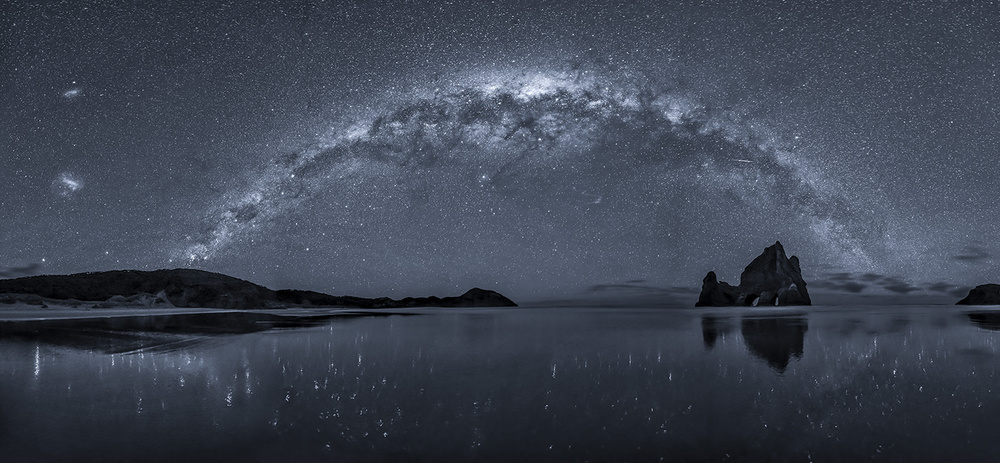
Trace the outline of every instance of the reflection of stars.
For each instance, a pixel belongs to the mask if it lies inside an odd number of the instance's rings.
[[[71,197],[76,193],[83,188],[83,181],[70,172],[63,172],[53,183],[53,187],[56,193],[64,197]]]

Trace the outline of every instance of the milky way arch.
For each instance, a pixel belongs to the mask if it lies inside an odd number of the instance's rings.
[[[267,229],[271,222],[319,195],[335,195],[349,187],[348,179],[379,177],[387,169],[415,172],[447,165],[475,172],[477,180],[500,190],[510,179],[560,170],[568,162],[589,156],[588,163],[615,164],[614,169],[639,169],[651,165],[694,172],[703,188],[726,190],[741,201],[759,208],[763,203],[804,220],[816,237],[829,243],[856,265],[871,265],[870,258],[857,243],[856,235],[863,228],[879,224],[853,210],[841,186],[822,175],[815,165],[766,128],[728,109],[707,107],[687,92],[651,80],[601,76],[592,73],[539,72],[507,76],[493,75],[392,99],[385,109],[366,114],[321,137],[306,148],[276,157],[271,164],[252,173],[249,186],[226,192],[206,216],[203,232],[184,243],[174,256],[192,263],[219,255],[232,244]]]

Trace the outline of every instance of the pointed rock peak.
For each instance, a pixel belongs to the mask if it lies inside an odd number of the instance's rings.
[[[796,258],[798,257],[793,255],[788,259],[789,263],[792,267],[796,273],[801,274],[801,270],[798,258]]]
[[[703,283],[718,283],[717,276],[714,271],[709,271],[705,278],[703,279]]]
[[[785,251],[780,241],[776,241],[774,244],[766,248],[765,249],[763,254],[776,254],[785,257],[786,255]]]

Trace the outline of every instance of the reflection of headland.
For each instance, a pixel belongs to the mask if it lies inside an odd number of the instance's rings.
[[[801,358],[804,350],[804,338],[808,328],[807,317],[803,314],[777,316],[746,316],[741,319],[740,326],[744,343],[751,354],[765,361],[779,373],[783,373],[787,368],[792,357]],[[707,350],[713,348],[718,340],[735,329],[731,317],[702,316],[703,341]]]
[[[36,341],[48,344],[106,353],[163,352],[187,348],[196,344],[205,343],[218,336],[245,334],[276,329],[289,329],[306,328],[361,317],[401,315],[409,315],[379,310],[367,311],[340,311],[333,313],[294,315],[281,315],[259,311],[213,311],[209,312],[81,318],[58,318],[38,320],[33,319],[0,321],[0,340]]]
[[[1000,312],[992,311],[981,311],[979,312],[967,312],[966,315],[973,324],[982,329],[994,331],[1000,331]]]

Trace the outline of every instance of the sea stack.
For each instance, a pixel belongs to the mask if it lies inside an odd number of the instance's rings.
[[[703,280],[703,287],[696,306],[778,306],[811,305],[805,282],[802,278],[800,265],[797,256],[788,257],[779,241],[768,247],[743,270],[739,286],[735,287],[725,282],[718,282],[714,272],[709,272]]]
[[[1000,284],[987,284],[983,285],[980,285],[971,290],[965,298],[957,302],[957,305],[1000,305]]]
[[[703,280],[703,287],[696,306],[732,306],[737,304],[740,289],[725,282],[718,282],[717,277],[714,271],[710,271]]]

